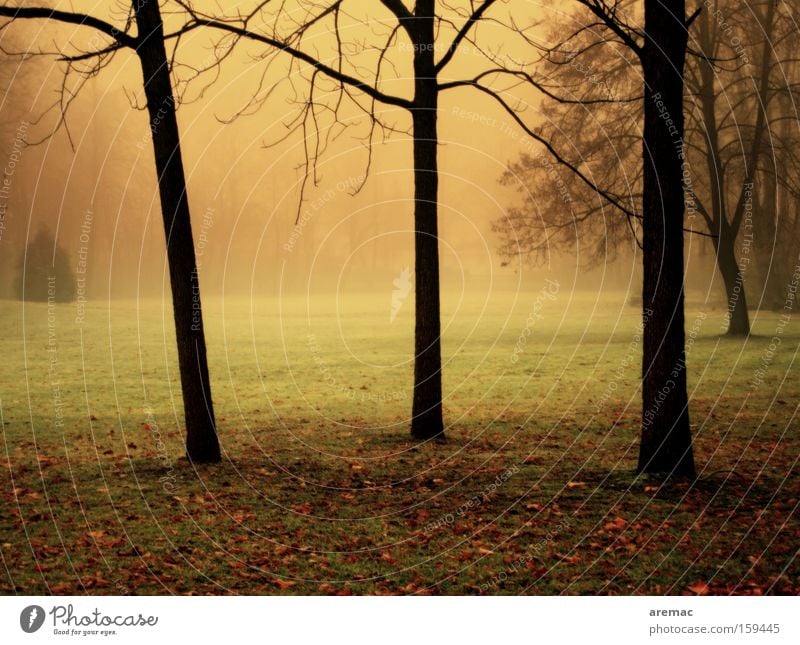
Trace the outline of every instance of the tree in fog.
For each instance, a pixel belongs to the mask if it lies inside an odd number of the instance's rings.
[[[42,229],[30,241],[20,255],[17,266],[17,275],[14,284],[18,300],[41,302],[72,302],[76,295],[76,277],[68,254],[48,230]]]
[[[768,107],[769,133],[768,149],[762,156],[763,160],[755,179],[753,247],[755,251],[754,286],[760,292],[759,307],[778,311],[784,309],[794,301],[792,286],[800,257],[800,133],[797,116],[797,94],[800,87],[800,66],[793,52],[797,51],[799,34],[795,32],[774,49],[780,55],[775,94]]]
[[[746,335],[751,333],[744,273],[751,265],[750,247],[754,238],[760,239],[769,234],[766,211],[754,212],[754,186],[760,170],[768,164],[775,148],[771,138],[771,104],[777,97],[774,81],[779,67],[773,57],[779,38],[788,38],[793,29],[779,29],[781,22],[776,2],[768,0],[744,4],[727,1],[714,2],[701,14],[692,33],[698,52],[687,68],[688,105],[686,112],[693,202],[710,232],[718,267],[725,287],[728,312],[728,335]]]
[[[340,0],[329,3],[301,1],[299,11],[283,13],[283,6],[261,1],[252,2],[252,10],[204,12],[186,0],[175,0],[191,14],[196,25],[218,30],[222,35],[214,48],[221,59],[242,41],[261,44],[265,48],[258,61],[264,61],[262,82],[242,114],[264,105],[274,90],[265,79],[277,60],[288,60],[288,78],[303,110],[294,125],[305,136],[308,172],[305,181],[317,182],[316,161],[336,134],[344,128],[343,105],[367,118],[372,125],[365,143],[371,156],[376,133],[390,134],[398,129],[410,135],[413,145],[415,272],[414,283],[416,302],[414,384],[411,433],[417,439],[443,438],[439,241],[439,170],[438,161],[440,98],[444,92],[464,92],[491,98],[523,130],[542,140],[523,120],[524,107],[514,97],[515,86],[547,93],[547,85],[528,72],[526,62],[508,54],[505,49],[512,41],[523,51],[527,49],[536,25],[530,18],[531,5],[487,0],[452,5],[428,0],[417,0],[412,11],[402,0],[381,0],[371,3]],[[448,77],[460,53],[471,55],[475,75]],[[481,27],[502,30],[504,43],[499,47],[489,45],[481,35]],[[399,109],[410,118],[410,128],[390,122],[385,109]],[[328,52],[318,40],[307,46],[306,41],[325,28],[331,35]],[[402,86],[409,77],[410,95],[390,92],[390,87]],[[335,126],[322,131],[321,124],[327,117]],[[303,86],[293,78],[300,70]]]
[[[743,4],[725,0],[708,3],[692,25],[686,69],[685,119],[687,215],[686,228],[703,235],[696,242],[711,245],[726,293],[729,335],[745,335],[750,332],[747,288],[761,286],[761,305],[782,307],[791,266],[784,260],[794,255],[795,205],[798,186],[797,134],[792,126],[796,80],[793,75],[797,35],[788,5],[769,1]],[[503,238],[502,253],[538,256],[554,246],[597,245],[589,249],[596,258],[608,257],[640,236],[638,217],[642,196],[642,167],[632,143],[639,134],[643,103],[630,100],[632,77],[627,68],[636,64],[626,48],[613,41],[600,48],[604,35],[588,29],[559,56],[547,56],[545,63],[565,88],[585,88],[579,101],[547,104],[542,110],[549,121],[548,139],[576,163],[590,165],[595,183],[615,199],[620,218],[605,208],[610,202],[575,177],[565,177],[571,202],[566,209],[557,192],[528,191],[524,188],[553,180],[553,167],[527,155],[511,165],[503,181],[517,185],[524,201],[495,226]],[[635,3],[618,4],[617,10],[634,11]],[[615,103],[605,104],[598,100],[614,96]]]
[[[595,255],[613,252],[622,240],[635,240],[641,251],[643,266],[642,306],[643,312],[642,415],[638,471],[694,476],[695,470],[689,421],[686,379],[684,314],[684,198],[683,167],[686,156],[683,113],[684,71],[689,27],[697,14],[687,19],[683,0],[645,0],[642,17],[638,3],[618,0],[576,0],[575,24],[554,46],[531,43],[541,51],[541,62],[555,88],[543,110],[551,122],[536,132],[545,145],[542,156],[521,158],[503,178],[507,182],[536,179],[549,184],[543,209],[538,207],[539,192],[534,184],[523,204],[494,225],[503,239],[501,251],[507,256],[540,254],[557,244],[588,244]]]
[[[95,16],[40,7],[1,5],[0,16],[15,20],[42,19],[91,28],[99,34],[88,50],[56,53],[66,65],[65,89],[58,106],[64,116],[78,90],[94,75],[101,71],[121,49],[133,50],[139,60],[150,123],[166,241],[186,427],[187,457],[194,462],[214,462],[220,459],[207,362],[199,284],[176,114],[176,106],[170,75],[170,63],[164,42],[176,39],[182,32],[165,34],[157,0],[133,0],[123,27],[117,27]],[[73,72],[81,78],[77,90],[67,89],[67,81]],[[130,34],[135,24],[136,35]]]
[[[743,280],[754,297],[748,300],[762,308],[783,309],[800,249],[800,223],[798,219],[798,200],[800,196],[800,134],[797,123],[797,101],[800,84],[797,54],[800,38],[797,28],[796,11],[789,3],[766,0],[740,5],[729,0],[720,4],[725,21],[712,23],[708,30],[731,52],[724,57],[716,55],[715,68],[719,91],[714,97],[724,125],[719,153],[722,166],[722,177],[733,183],[732,189],[722,192],[734,206],[738,206],[736,191],[743,182],[749,194],[744,201],[743,216],[736,213],[740,227],[737,251],[747,269]],[[726,58],[736,63],[725,65]]]
[[[416,279],[415,374],[412,435],[422,439],[442,436],[440,321],[439,306],[437,116],[440,95],[445,91],[469,88],[493,99],[525,132],[606,201],[640,221],[644,272],[643,294],[644,324],[642,388],[643,404],[639,470],[693,476],[695,472],[689,424],[684,347],[683,242],[684,197],[682,168],[684,160],[683,77],[689,26],[683,1],[645,1],[643,30],[630,27],[621,3],[579,0],[608,35],[632,53],[644,76],[642,152],[642,210],[637,214],[555,150],[550,142],[526,122],[506,87],[502,92],[491,82],[506,78],[557,99],[547,82],[531,74],[525,64],[494,57],[472,32],[481,21],[502,22],[488,11],[496,2],[487,0],[452,18],[437,13],[434,0],[417,0],[413,13],[399,0],[381,0],[381,4],[393,18],[388,22],[365,19],[372,29],[388,25],[382,44],[373,47],[372,67],[353,62],[368,46],[342,42],[341,20],[356,21],[352,14],[343,14],[343,0],[323,7],[313,3],[303,20],[292,20],[288,32],[280,32],[280,16],[266,14],[269,3],[259,3],[251,13],[216,17],[194,11],[188,2],[182,2],[198,25],[221,30],[229,39],[218,45],[224,53],[243,39],[268,46],[267,58],[280,51],[308,69],[310,84],[301,129],[318,128],[319,114],[328,111],[338,116],[341,103],[349,98],[375,123],[381,124],[374,105],[380,103],[410,112],[414,162]],[[392,52],[401,37],[407,39],[410,60],[402,61],[413,70],[414,92],[410,98],[383,91],[392,76],[383,74],[388,67],[398,77]],[[470,78],[445,79],[444,70],[464,44],[484,55],[489,63],[487,69]],[[329,65],[323,56],[303,50],[303,39],[311,28],[319,28],[327,19],[335,39]],[[511,15],[508,34],[536,43]],[[450,29],[453,33],[440,58],[435,51]],[[326,91],[336,96],[332,105],[320,97]],[[323,139],[311,153],[315,157],[328,141]],[[353,98],[355,91],[367,98],[364,104]],[[320,90],[321,77],[334,83]]]

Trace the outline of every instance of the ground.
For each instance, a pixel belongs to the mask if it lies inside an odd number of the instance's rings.
[[[170,311],[161,300],[92,302],[83,310],[76,305],[2,303],[2,421],[0,505],[0,592],[7,594],[267,594],[590,594],[797,594],[800,590],[798,503],[798,406],[800,387],[795,360],[800,341],[800,321],[759,312],[748,340],[725,339],[722,312],[690,298],[687,314],[688,363],[695,456],[701,474],[695,483],[636,476],[640,313],[622,294],[583,295],[543,283],[521,293],[443,302],[447,443],[415,445],[409,435],[413,303],[385,296],[212,300],[206,303],[210,363],[224,463],[194,467],[183,458],[180,397]]]

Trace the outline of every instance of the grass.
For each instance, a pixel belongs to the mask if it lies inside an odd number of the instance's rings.
[[[183,458],[180,395],[170,314],[160,301],[90,303],[80,325],[73,305],[3,303],[1,406],[3,430],[0,516],[1,592],[8,594],[240,593],[341,594],[519,594],[727,594],[798,593],[798,405],[800,390],[795,361],[800,339],[797,320],[783,327],[779,315],[759,313],[747,341],[721,338],[722,314],[690,302],[686,329],[695,329],[688,353],[692,419],[700,478],[692,484],[636,476],[640,315],[622,296],[548,293],[541,291],[444,302],[445,405],[448,442],[417,446],[409,440],[412,313],[410,298],[390,323],[391,299],[377,296],[211,302],[206,307],[210,361],[224,464],[194,467]]]

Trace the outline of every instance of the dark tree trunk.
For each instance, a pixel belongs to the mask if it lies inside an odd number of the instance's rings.
[[[786,299],[785,289],[792,281],[785,270],[787,257],[791,259],[797,257],[792,248],[786,246],[786,241],[798,238],[780,234],[777,225],[778,218],[786,220],[786,215],[778,213],[779,206],[778,191],[773,170],[762,173],[756,193],[761,195],[756,201],[755,207],[758,226],[758,234],[755,238],[754,243],[756,266],[761,284],[761,299],[760,308],[775,311],[783,309]],[[784,141],[789,141],[788,136]]]
[[[642,59],[645,86],[643,155],[644,163],[643,207],[643,296],[644,318],[642,381],[643,411],[638,471],[695,477],[695,470],[689,421],[685,363],[683,222],[684,218],[684,189],[682,181],[683,144],[683,75],[687,38],[684,24],[685,0],[645,0],[645,41]]]
[[[186,456],[193,462],[218,462],[221,457],[216,431],[207,362],[198,277],[178,128],[167,57],[163,39],[163,26],[157,0],[133,0],[139,40],[137,51],[141,64],[153,143],[166,242],[186,427]]]
[[[416,303],[414,389],[411,431],[412,436],[418,439],[444,438],[442,406],[441,352],[440,331],[440,289],[437,208],[438,193],[437,126],[438,89],[434,64],[434,0],[418,0],[416,7],[414,68],[415,78],[415,91],[413,115],[414,174],[415,192],[414,218],[415,222],[415,293]]]
[[[735,239],[727,224],[723,221],[721,226],[717,228],[718,238],[715,239],[715,247],[718,267],[722,276],[726,292],[728,327],[727,334],[733,336],[747,336],[750,332],[749,315],[745,290],[744,277],[735,256]]]

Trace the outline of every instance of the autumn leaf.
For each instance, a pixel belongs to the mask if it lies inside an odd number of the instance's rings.
[[[706,582],[700,581],[688,587],[689,590],[697,595],[705,595],[709,594],[710,590]]]
[[[603,529],[607,531],[620,530],[624,529],[628,524],[625,519],[620,517],[616,517],[613,521],[608,522],[603,525]]]

